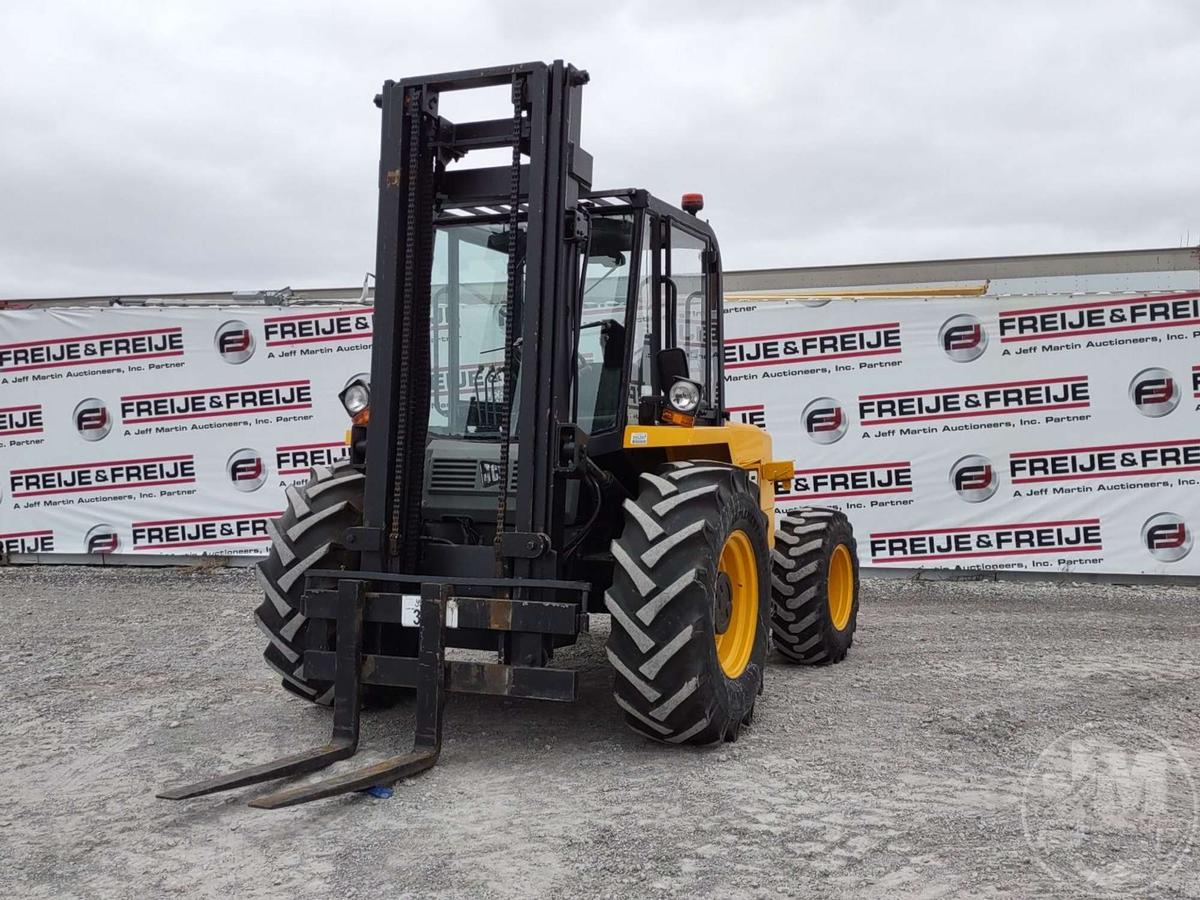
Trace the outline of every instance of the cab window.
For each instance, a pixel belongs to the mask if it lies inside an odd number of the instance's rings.
[[[673,224],[670,231],[669,262],[668,276],[673,287],[669,292],[674,302],[673,321],[672,345],[683,349],[688,359],[689,377],[703,385],[705,398],[710,398],[709,382],[711,377],[708,345],[709,341],[708,290],[705,256],[706,244],[704,240]]]

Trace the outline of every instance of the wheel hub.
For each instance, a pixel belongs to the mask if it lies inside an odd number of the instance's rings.
[[[714,625],[717,659],[726,678],[737,678],[742,675],[753,653],[758,627],[759,611],[759,591],[758,562],[754,545],[745,531],[736,528],[728,536],[722,549],[718,564],[718,574],[713,585]]]
[[[849,550],[845,544],[838,544],[833,550],[828,564],[827,579],[827,597],[831,622],[837,631],[843,631],[848,624],[853,606],[854,589],[853,564]]]
[[[731,582],[727,574],[723,571],[718,573],[714,594],[714,624],[716,634],[722,635],[727,631],[732,617],[733,605],[733,594]]]

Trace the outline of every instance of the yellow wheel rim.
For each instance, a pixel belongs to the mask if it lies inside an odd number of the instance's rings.
[[[741,530],[735,530],[730,534],[723,547],[719,562],[719,571],[728,577],[731,596],[729,621],[724,631],[716,635],[717,656],[721,667],[727,677],[736,678],[742,674],[750,659],[757,631],[759,593],[758,570],[753,546],[747,534]]]
[[[830,617],[833,625],[838,631],[843,631],[849,622],[853,605],[854,583],[852,559],[848,548],[843,544],[839,544],[834,549],[829,562],[827,580],[827,594]]]

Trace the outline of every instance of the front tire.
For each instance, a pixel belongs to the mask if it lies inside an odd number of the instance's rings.
[[[631,729],[654,740],[701,745],[736,738],[741,727],[750,721],[756,698],[761,691],[768,636],[769,573],[766,517],[759,506],[759,492],[744,469],[718,462],[679,462],[641,476],[639,497],[625,502],[625,522],[621,535],[613,542],[614,578],[605,600],[613,622],[606,652],[616,673],[614,695]]]
[[[842,661],[852,645],[859,607],[859,571],[855,541],[850,523],[841,511],[822,508],[805,508],[778,517],[775,548],[772,553],[772,586],[771,625],[776,647],[785,659],[799,664],[824,665]]]
[[[363,474],[349,465],[332,468],[315,467],[310,481],[302,487],[290,486],[286,489],[288,507],[281,517],[268,524],[273,545],[268,558],[258,563],[254,569],[266,597],[254,614],[255,623],[269,640],[263,656],[266,662],[281,678],[284,689],[322,706],[332,703],[332,683],[308,679],[302,672],[303,654],[307,644],[308,621],[300,610],[305,584],[304,572],[313,568],[358,568],[358,554],[345,549],[342,540],[345,529],[362,524]]]

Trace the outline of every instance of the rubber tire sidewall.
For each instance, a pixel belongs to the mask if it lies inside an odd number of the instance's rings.
[[[615,563],[613,585],[605,599],[611,612],[615,606],[627,624],[653,639],[653,645],[644,651],[616,613],[607,648],[617,670],[613,689],[632,729],[656,740],[702,744],[735,739],[743,723],[748,722],[761,687],[768,646],[770,583],[767,519],[759,505],[759,490],[744,470],[723,462],[670,463],[641,478],[637,504],[639,514],[652,520],[662,531],[651,540],[628,508],[622,533],[614,542],[614,555],[620,547],[655,584],[648,594],[642,595],[628,570]],[[745,669],[735,678],[728,677],[720,666],[715,639],[713,598],[721,552],[729,535],[740,528],[755,547],[759,592],[754,643]],[[639,619],[639,611],[690,571],[696,576],[647,624]],[[685,645],[653,676],[644,676],[643,667],[691,625],[693,632]],[[659,724],[670,732],[654,727],[655,708],[695,677],[697,688]],[[704,525],[649,566],[644,555],[702,520]],[[653,508],[685,492],[712,487],[712,491],[658,515]],[[645,684],[660,692],[661,698],[650,700],[621,671],[622,666]],[[664,495],[662,484],[670,484],[675,490]]]
[[[775,582],[782,581],[796,592],[792,597],[786,596],[773,584],[771,610],[773,644],[783,658],[796,664],[827,665],[842,661],[852,646],[860,607],[860,577],[856,543],[850,522],[841,510],[806,508],[781,516],[777,529],[775,553],[788,558],[794,567],[785,569],[773,554],[772,574]],[[828,600],[828,577],[833,552],[838,545],[845,545],[850,554],[853,582],[852,606],[845,627],[839,630],[834,624]],[[787,545],[778,533],[812,527],[822,523],[824,527],[820,531],[801,534],[797,545]],[[815,585],[816,590],[813,596],[794,610],[787,603]],[[813,542],[819,532],[821,546],[798,555],[792,552]],[[793,576],[815,562],[816,566],[812,574],[795,581]],[[811,616],[816,620],[797,634],[792,630]],[[813,638],[818,640],[806,647]]]
[[[345,509],[315,524],[296,539],[287,541],[294,560],[285,566],[274,540],[268,557],[257,564],[260,580],[265,578],[275,585],[288,605],[299,615],[306,579],[302,576],[284,590],[278,580],[295,565],[327,543],[329,548],[325,555],[307,567],[353,570],[359,567],[359,554],[346,549],[342,542],[346,528],[362,524],[363,478],[337,485],[310,497],[310,490],[328,482],[360,472],[348,465],[326,470],[328,474],[315,472],[308,482],[295,486],[309,507],[309,513],[297,515],[290,501],[283,513],[274,523],[277,532],[286,538],[287,532],[297,524],[321,513],[342,502],[348,503]],[[273,642],[264,649],[264,659],[271,668],[282,675],[281,668],[302,684],[301,688],[284,676],[281,683],[289,692],[308,700],[329,705],[332,683],[303,677],[301,663],[289,660]],[[309,622],[305,621],[290,640],[283,639],[291,651],[302,656],[305,649],[332,650],[332,641],[319,643],[309,638]],[[265,628],[277,634],[284,623],[269,595],[257,610]],[[334,585],[333,579],[326,579],[330,588]]]

